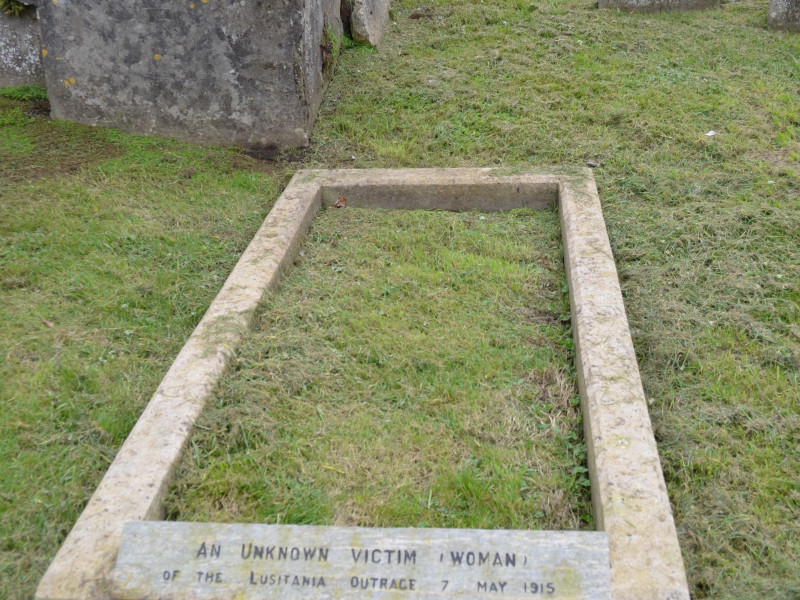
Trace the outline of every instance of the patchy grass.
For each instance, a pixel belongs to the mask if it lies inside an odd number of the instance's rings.
[[[399,0],[384,44],[378,51],[346,44],[315,130],[312,149],[289,168],[579,164],[590,158],[600,163],[596,175],[695,599],[795,598],[800,577],[799,400],[800,344],[800,175],[800,36],[767,30],[765,0],[734,2],[702,12],[639,15],[597,10],[589,0],[430,1],[424,6]],[[9,159],[16,165],[0,177],[0,319],[0,400],[5,408],[0,446],[4,469],[0,501],[1,596],[26,599],[169,363],[286,178],[287,165],[259,164],[237,154],[40,121],[26,103],[0,98],[0,170]],[[399,506],[420,522],[442,517],[437,508],[419,507],[417,490],[431,490],[431,503],[445,484],[433,480],[401,489]],[[393,514],[363,515],[358,504],[330,515],[322,498],[308,500],[309,515],[281,514],[280,519],[394,519]],[[455,464],[478,489],[497,466],[459,461],[475,451],[466,433],[454,447]],[[287,501],[285,479],[272,488],[277,502],[231,508],[276,518]],[[251,417],[232,415],[241,381],[230,379],[215,410],[236,425]],[[219,501],[234,499],[245,469],[234,473],[230,489],[220,488],[223,461],[210,476]],[[210,463],[227,442],[203,439],[199,458]],[[263,359],[249,345],[241,367],[258,369]],[[424,411],[416,431],[446,426]],[[274,460],[287,461],[309,450],[296,446]],[[329,351],[324,337],[308,345],[308,352]],[[196,497],[198,515],[220,509]],[[298,328],[299,313],[285,313],[281,321]],[[309,381],[324,386],[324,374],[309,370]],[[52,172],[38,154],[54,150]],[[340,369],[375,368],[349,359]],[[262,336],[275,308],[265,307]],[[87,143],[97,147],[72,165]],[[307,400],[285,414],[305,414]],[[309,296],[305,302],[324,309],[325,301]],[[389,419],[403,412],[384,402]],[[316,488],[296,478],[302,494]],[[376,421],[373,434],[391,433]],[[432,18],[409,18],[419,8]],[[251,418],[270,423],[263,410]],[[48,134],[64,141],[48,147]]]
[[[238,153],[133,137],[102,130],[26,117],[26,105],[0,106],[4,149],[12,148],[1,161],[0,212],[0,396],[4,413],[0,425],[0,460],[4,466],[0,494],[0,597],[29,599],[40,577],[169,365],[267,212],[279,189],[275,178],[234,168],[245,160]]]
[[[0,165],[0,178],[8,182],[28,182],[41,177],[52,177],[56,174],[70,175],[91,165],[126,153],[126,148],[111,137],[106,130],[91,128],[66,122],[54,123],[44,119],[32,119],[30,111],[36,110],[32,104],[29,112],[16,107],[5,112],[0,121],[4,126],[0,131],[0,142],[5,150]]]
[[[556,210],[481,215],[347,209],[326,211],[315,220],[304,256],[282,289],[270,297],[259,317],[258,330],[246,344],[235,371],[223,381],[215,406],[204,414],[168,503],[168,510],[175,519],[392,526],[570,529],[592,523],[573,373],[568,301],[560,250],[560,230]]]
[[[576,164],[590,158],[600,163],[596,175],[676,517],[694,598],[795,598],[800,577],[800,450],[800,328],[800,87],[800,37],[770,31],[765,27],[766,2],[732,2],[710,11],[640,15],[595,10],[591,2],[438,2],[428,2],[423,11],[432,18],[410,19],[419,6],[410,2],[395,3],[395,22],[382,49],[355,48],[348,53],[327,96],[316,131],[317,161],[345,165],[353,155],[357,166],[427,166]]]

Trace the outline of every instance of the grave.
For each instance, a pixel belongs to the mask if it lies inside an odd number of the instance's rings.
[[[354,578],[368,582],[358,597],[412,594],[410,579],[424,581],[405,565],[392,576],[361,568],[348,572],[347,557],[368,549],[418,552],[427,586],[421,596],[446,598],[460,594],[430,587],[430,580],[453,571],[452,563],[443,572],[449,552],[473,552],[473,562],[486,552],[480,577],[467,569],[456,579],[468,597],[498,595],[584,598],[607,597],[601,565],[610,566],[611,599],[689,599],[680,550],[638,370],[612,254],[593,177],[589,169],[522,172],[499,169],[412,169],[396,170],[299,171],[292,179],[168,372],[41,581],[35,597],[40,600],[66,600],[75,598],[218,597],[203,591],[223,583],[239,568],[250,544],[261,546],[259,558],[283,546],[287,561],[305,556],[305,548],[339,549],[329,581],[338,581],[337,593],[301,594],[306,597],[346,596]],[[355,530],[336,528],[291,528],[246,524],[135,523],[160,519],[162,498],[191,433],[192,426],[250,324],[258,303],[292,263],[306,230],[321,204],[332,205],[343,195],[350,206],[414,209],[497,211],[520,207],[541,208],[558,204],[560,217],[594,514],[598,532],[504,532],[465,530]],[[271,571],[264,564],[260,571],[244,569],[244,586],[270,585],[285,575],[300,578],[324,577],[324,573]],[[518,556],[525,567],[537,557],[544,561],[515,578],[499,576],[506,554]],[[202,589],[191,587],[171,597],[155,586],[173,583],[192,569]],[[198,567],[192,560],[221,560],[224,547],[241,551],[225,558],[226,569]],[[140,576],[150,578],[143,589],[131,581]],[[559,564],[573,574],[557,580]],[[369,556],[366,567],[378,565]]]

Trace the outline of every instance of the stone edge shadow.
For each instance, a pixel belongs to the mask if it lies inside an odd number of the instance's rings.
[[[598,8],[603,9],[617,9],[622,11],[647,13],[673,11],[685,11],[702,10],[719,7],[721,0],[599,0],[598,4]]]
[[[74,600],[110,598],[112,573],[125,521],[161,519],[162,500],[190,436],[193,425],[226,370],[264,295],[276,287],[283,272],[290,266],[318,209],[345,195],[348,206],[418,209],[498,211],[522,206],[544,208],[558,202],[569,292],[594,512],[598,528],[609,535],[613,600],[690,600],[678,541],[631,339],[614,261],[593,176],[589,168],[514,171],[511,169],[299,170],[285,189],[163,379],[41,581],[35,595],[37,600]]]

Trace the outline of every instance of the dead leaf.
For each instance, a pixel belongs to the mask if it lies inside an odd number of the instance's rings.
[[[588,159],[584,162],[588,167],[595,168],[600,166],[600,163],[592,159]]]
[[[339,197],[335,204],[334,205],[335,208],[341,208],[346,207],[346,203],[347,201],[345,197]]]

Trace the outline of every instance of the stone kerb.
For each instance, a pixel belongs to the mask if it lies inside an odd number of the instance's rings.
[[[562,186],[559,203],[566,268],[570,294],[571,316],[576,352],[576,365],[583,416],[594,513],[598,529],[608,532],[612,565],[612,586],[614,600],[637,600],[647,598],[690,599],[680,549],[627,320],[612,252],[605,227],[598,195],[592,179],[588,177]]]
[[[191,434],[192,427],[229,363],[243,335],[250,327],[255,308],[265,292],[275,286],[283,270],[290,265],[304,234],[321,204],[318,185],[290,185],[273,208],[162,381],[47,571],[36,592],[36,599],[61,600],[107,599],[110,595],[111,573],[118,549],[123,525],[126,521],[158,519],[162,516],[162,499]]]
[[[576,359],[597,529],[607,532],[611,561],[611,580],[613,600],[689,600],[681,555],[631,340],[613,258],[594,181],[590,169],[514,173],[503,169],[411,169],[387,170],[301,171],[290,182],[170,369],[42,579],[35,596],[39,600],[107,599],[124,523],[161,517],[161,500],[188,440],[194,423],[249,326],[259,300],[277,284],[281,272],[290,265],[307,228],[321,204],[334,204],[338,195],[346,195],[349,206],[467,210],[502,210],[517,206],[545,207],[558,201],[565,252],[565,267],[569,286]]]

